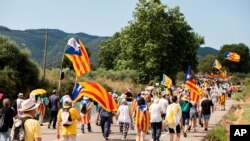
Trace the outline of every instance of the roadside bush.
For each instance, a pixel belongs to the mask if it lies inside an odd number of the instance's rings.
[[[226,128],[221,125],[217,125],[216,127],[208,132],[209,138],[210,136],[210,141],[226,141],[228,140],[227,136],[226,132],[227,134]]]

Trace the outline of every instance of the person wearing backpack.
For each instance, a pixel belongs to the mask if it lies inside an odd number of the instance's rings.
[[[87,124],[88,128],[88,132],[92,132],[91,127],[90,121],[91,117],[91,104],[89,98],[88,98],[84,96],[82,101],[81,102],[81,129],[83,134],[84,132],[84,124]]]
[[[36,113],[36,110],[39,105],[35,103],[34,102],[32,99],[25,99],[21,104],[20,112],[22,112],[22,116],[15,120],[12,128],[10,137],[10,141],[40,141],[42,140],[41,129],[39,122],[37,120],[33,119]]]
[[[9,141],[9,137],[10,133],[13,123],[13,118],[16,118],[16,113],[10,106],[10,100],[7,98],[3,100],[3,107],[0,112],[0,141]]]
[[[61,131],[61,135],[63,136],[64,140],[65,141],[76,141],[77,129],[77,120],[81,119],[80,118],[79,114],[76,108],[72,107],[72,101],[70,97],[66,97],[63,102],[62,107],[59,111],[57,117],[57,125],[56,130],[57,130],[56,134],[58,141],[60,138],[60,127],[62,124]]]
[[[187,133],[186,133],[188,129],[189,125],[190,115],[190,109],[192,105],[189,101],[188,98],[187,94],[186,96],[185,94],[180,101],[179,103],[181,107],[182,113],[182,123],[183,133],[184,137],[187,137]]]

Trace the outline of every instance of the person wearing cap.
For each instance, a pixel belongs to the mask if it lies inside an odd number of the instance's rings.
[[[188,96],[186,95],[184,95],[181,99],[179,103],[182,108],[182,123],[183,133],[184,137],[187,137],[187,131],[189,126],[190,114],[190,109],[192,105],[189,101]],[[186,107],[188,108],[185,108]]]
[[[63,117],[64,111],[68,111],[69,115],[71,118],[71,124],[67,126],[64,126],[64,124],[61,128],[61,133],[64,139],[64,141],[76,141],[77,129],[77,120],[80,120],[80,117],[78,112],[76,108],[74,107],[72,107],[72,99],[70,97],[66,97],[63,101],[63,107],[59,110],[57,118],[57,128],[56,126],[57,131],[56,133],[58,141],[60,138],[60,127],[63,123],[64,118]]]
[[[80,102],[81,104],[82,109],[81,112],[80,117],[81,115],[81,129],[82,133],[86,132],[84,130],[84,125],[87,124],[88,132],[92,132],[91,127],[90,121],[91,117],[91,104],[89,98],[84,96],[82,101]]]
[[[52,124],[54,130],[55,128],[56,130],[57,115],[60,108],[60,99],[58,95],[57,96],[57,92],[55,88],[52,92],[52,94],[49,98],[49,102],[48,107],[50,111],[50,118],[48,126],[49,130],[51,125]],[[53,122],[53,124],[51,123]]]
[[[36,113],[36,110],[39,105],[35,103],[32,99],[26,99],[21,103],[21,107],[20,110],[22,113],[21,118],[28,118],[24,124],[25,134],[25,141],[41,141],[42,139],[41,128],[39,122],[37,120],[33,119]]]
[[[24,94],[23,93],[19,93],[18,96],[18,97],[16,101],[16,109],[18,116],[21,116],[21,113],[19,109],[21,108],[21,103],[23,102]]]
[[[13,123],[13,119],[16,118],[16,113],[10,106],[10,100],[7,98],[6,97],[3,101],[3,108],[1,108],[0,113],[5,115],[4,121],[4,125],[3,125],[1,129],[0,127],[0,140],[3,141],[10,141],[8,140],[10,133]]]

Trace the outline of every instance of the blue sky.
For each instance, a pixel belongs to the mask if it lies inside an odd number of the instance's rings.
[[[0,0],[0,25],[5,26],[11,29],[23,30],[28,29],[48,28],[59,29],[71,33],[82,32],[93,35],[104,36],[112,36],[115,32],[119,32],[123,27],[127,26],[129,21],[133,20],[133,12],[136,6],[137,0]],[[184,15],[188,23],[194,30],[196,32],[205,38],[205,44],[202,46],[209,46],[218,49],[225,44],[243,43],[250,47],[250,0],[162,0],[162,3],[166,4],[170,7],[179,6],[181,11]]]

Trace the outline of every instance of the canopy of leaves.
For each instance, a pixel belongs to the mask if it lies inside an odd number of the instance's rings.
[[[31,89],[35,88],[38,83],[39,83],[39,71],[37,67],[34,63],[29,60],[29,53],[26,51],[22,51],[22,52],[17,48],[17,44],[8,38],[4,36],[0,36],[0,91],[4,93],[6,97],[11,97],[19,92],[28,93]]]
[[[218,57],[222,65],[228,68],[229,71],[232,72],[249,73],[250,71],[250,56],[249,47],[242,43],[238,44],[235,44],[225,45],[219,50],[219,54]],[[234,52],[240,55],[240,62],[235,62],[224,59],[224,54],[225,56],[226,52]]]
[[[196,55],[198,47],[204,42],[203,37],[202,37],[195,33],[185,20],[184,15],[180,12],[178,6],[172,9],[163,4],[158,0],[139,0],[134,13],[134,20],[129,22],[129,25],[116,34],[110,39],[108,41],[104,41],[100,46],[99,55],[100,66],[109,69],[121,70],[126,69],[136,70],[139,74],[137,78],[134,78],[140,83],[147,83],[151,80],[159,80],[163,73],[166,74],[175,80],[177,72],[185,70],[189,63],[195,69],[197,65]]]
[[[216,56],[212,55],[208,55],[204,57],[200,59],[199,58],[198,68],[197,66],[198,72],[204,73],[207,72],[210,72],[212,69],[213,63],[216,58]]]

